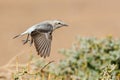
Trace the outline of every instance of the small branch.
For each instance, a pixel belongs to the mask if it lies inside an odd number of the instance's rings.
[[[49,63],[44,66],[41,70],[41,72],[45,72],[42,70],[47,67],[47,66],[53,62],[55,61],[50,61]]]

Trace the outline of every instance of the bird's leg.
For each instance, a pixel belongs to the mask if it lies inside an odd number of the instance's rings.
[[[23,40],[23,44],[25,44],[29,41],[31,41],[27,39],[29,39],[29,35],[28,33],[26,40]]]
[[[33,42],[33,38],[31,36],[30,46],[32,46]]]

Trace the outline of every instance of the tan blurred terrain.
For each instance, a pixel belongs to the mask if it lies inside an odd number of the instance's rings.
[[[25,38],[26,37],[19,38],[14,40],[11,38],[27,29],[29,27],[35,24],[45,20],[54,19],[59,19],[69,24],[68,28],[65,27],[55,31],[54,37],[53,38],[51,55],[50,56],[47,60],[54,60],[58,61],[62,56],[57,51],[62,48],[69,48],[77,35],[84,36],[89,36],[104,37],[107,35],[112,35],[115,37],[120,37],[120,4],[119,6],[120,0],[0,0],[0,48],[0,65],[3,65],[7,63],[11,58],[17,54],[21,53],[25,53],[26,55],[22,57],[24,59],[31,53],[37,54],[36,53],[34,46],[30,47],[29,44],[24,46],[22,44],[21,40]]]

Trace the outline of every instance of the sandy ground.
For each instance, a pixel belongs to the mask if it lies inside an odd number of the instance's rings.
[[[58,61],[61,57],[62,59],[62,55],[57,52],[59,49],[64,48],[70,48],[71,45],[77,35],[84,36],[89,36],[104,37],[107,35],[112,35],[115,37],[120,37],[120,4],[119,6],[120,0],[0,0],[0,49],[0,65],[4,65],[5,64],[14,56],[21,53],[26,54],[21,57],[21,61],[26,59],[30,53],[36,54],[36,52],[34,46],[30,47],[29,44],[24,46],[22,44],[21,40],[25,38],[25,37],[20,38],[13,40],[12,37],[22,32],[32,25],[40,22],[45,20],[54,19],[58,19],[63,21],[69,24],[69,27],[65,27],[55,31],[53,35],[52,48],[50,57],[46,59],[49,60],[53,60]]]

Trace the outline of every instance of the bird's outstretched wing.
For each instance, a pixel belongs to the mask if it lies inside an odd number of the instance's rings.
[[[34,44],[38,53],[39,56],[40,54],[40,56],[45,58],[45,57],[50,55],[51,46],[52,36],[51,34],[53,33],[42,33],[37,31],[33,31],[31,34],[32,39],[33,37]]]

